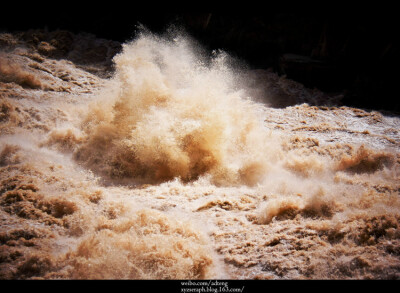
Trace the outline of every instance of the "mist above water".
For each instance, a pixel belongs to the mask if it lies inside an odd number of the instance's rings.
[[[126,177],[145,180],[149,182],[161,182],[177,178],[187,182],[195,180],[202,176],[208,175],[214,184],[255,184],[261,181],[268,168],[269,162],[275,158],[278,152],[278,138],[273,138],[271,134],[265,131],[260,106],[253,102],[243,89],[237,88],[238,75],[229,65],[230,57],[224,52],[216,53],[210,57],[199,54],[194,42],[187,37],[177,34],[159,37],[148,33],[142,33],[137,39],[124,45],[122,52],[115,57],[115,74],[112,87],[96,99],[82,125],[82,141],[75,150],[75,157],[84,162],[89,168],[112,177]]]

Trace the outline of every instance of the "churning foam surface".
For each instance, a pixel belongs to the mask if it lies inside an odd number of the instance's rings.
[[[399,119],[357,109],[312,107],[306,104],[279,109],[269,108],[257,101],[272,98],[252,96],[259,93],[245,68],[223,51],[209,54],[185,34],[172,30],[162,36],[143,31],[133,40],[123,45],[121,52],[114,57],[114,75],[107,79],[96,77],[64,60],[51,60],[28,51],[8,51],[0,61],[8,66],[2,71],[8,77],[1,80],[0,152],[1,256],[0,277],[5,278],[164,279],[223,278],[399,278],[400,220],[399,180],[400,166],[398,131]],[[28,87],[22,77],[29,73],[33,81],[48,86]]]

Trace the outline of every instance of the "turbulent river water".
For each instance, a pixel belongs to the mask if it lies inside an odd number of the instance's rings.
[[[336,105],[338,97],[331,97],[268,71],[252,70],[222,51],[208,52],[184,33],[172,31],[159,36],[145,30],[117,50],[115,42],[97,39],[90,35],[73,35],[67,32],[28,32],[0,35],[0,279],[348,279],[400,279],[400,118],[383,113]]]

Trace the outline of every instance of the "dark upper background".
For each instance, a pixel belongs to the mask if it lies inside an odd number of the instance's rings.
[[[179,11],[171,12],[154,3],[150,3],[143,9],[130,5],[110,7],[110,3],[101,2],[95,8],[89,7],[82,8],[74,4],[53,4],[55,8],[38,4],[28,7],[17,3],[11,8],[3,9],[0,25],[0,31],[18,31],[32,29],[64,30],[93,33],[98,37],[124,42],[134,37],[136,24],[141,23],[154,32],[163,32],[170,23],[182,25],[189,33],[208,49],[222,49],[243,60],[253,68],[258,69],[272,68],[275,72],[300,82],[311,88],[315,87],[328,93],[344,93],[343,104],[369,109],[400,112],[400,106],[398,90],[399,33],[395,6],[349,9],[326,5],[318,10],[308,9],[269,9],[260,7],[251,11],[238,9],[234,11],[196,12]]]

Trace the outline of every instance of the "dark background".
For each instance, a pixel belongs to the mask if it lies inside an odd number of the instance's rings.
[[[397,7],[393,4],[365,7],[365,4],[352,8],[324,2],[324,6],[314,7],[283,7],[259,6],[249,11],[239,6],[234,10],[200,11],[189,11],[171,10],[152,2],[147,4],[145,8],[136,7],[127,1],[125,5],[118,4],[111,7],[112,2],[100,2],[95,6],[79,6],[75,3],[49,6],[37,4],[19,7],[18,3],[9,8],[3,10],[0,20],[0,31],[18,31],[31,29],[68,30],[75,33],[84,32],[92,33],[99,37],[123,42],[134,38],[137,24],[141,23],[154,32],[164,32],[170,23],[181,25],[208,50],[221,49],[246,62],[252,69],[272,69],[279,74],[300,82],[310,88],[317,88],[328,93],[341,93],[345,96],[342,101],[343,105],[360,107],[365,109],[384,110],[398,114],[400,107],[398,90],[399,36]]]

